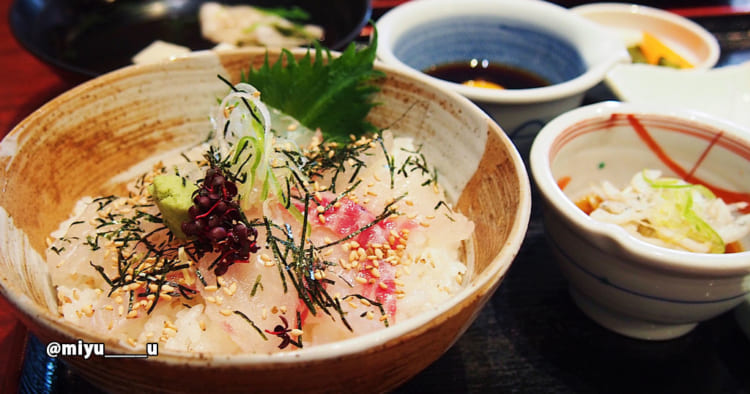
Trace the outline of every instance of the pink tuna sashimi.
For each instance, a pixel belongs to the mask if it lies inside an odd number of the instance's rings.
[[[308,208],[308,216],[313,227],[325,227],[343,238],[360,231],[352,240],[356,241],[360,246],[367,250],[371,245],[383,245],[388,244],[395,250],[397,246],[392,237],[393,232],[397,233],[403,229],[416,227],[411,220],[387,218],[372,224],[378,217],[363,206],[344,196],[339,198],[334,205],[330,203],[337,197],[331,192],[318,193]],[[395,281],[396,267],[383,259],[378,259],[378,277],[364,264],[359,265],[359,275],[368,281],[363,286],[362,295],[382,304],[385,311],[391,319],[395,317],[397,306],[396,286]],[[297,201],[295,205],[300,211],[304,211],[304,205]],[[328,207],[322,214],[318,210],[318,206]]]

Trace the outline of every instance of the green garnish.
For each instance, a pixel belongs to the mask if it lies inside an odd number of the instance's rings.
[[[675,242],[677,238],[685,237],[701,243],[708,243],[710,246],[709,253],[725,253],[725,244],[720,235],[693,210],[693,192],[697,192],[708,199],[715,199],[714,194],[703,185],[684,183],[678,179],[665,177],[654,180],[647,177],[645,170],[642,175],[644,180],[653,188],[658,190],[663,203],[656,208],[657,215],[652,219],[656,228],[662,227],[668,229],[669,233],[657,231],[657,236],[667,242]]]
[[[302,21],[306,21],[310,19],[310,14],[306,11],[298,6],[293,6],[288,8],[282,7],[264,8],[266,7],[254,7],[257,9],[268,14],[272,14],[290,20]]]
[[[327,140],[348,141],[349,135],[359,135],[377,131],[375,127],[365,119],[371,108],[376,105],[370,98],[380,89],[372,82],[384,76],[383,72],[373,69],[378,35],[374,33],[372,43],[366,48],[358,50],[354,43],[350,44],[339,57],[333,58],[329,49],[324,49],[316,41],[314,60],[310,49],[302,59],[297,60],[289,50],[284,49],[278,61],[272,65],[267,56],[263,65],[258,70],[251,68],[247,75],[243,75],[242,80],[254,86],[262,92],[262,102],[293,117],[306,127],[313,130],[319,127]]]

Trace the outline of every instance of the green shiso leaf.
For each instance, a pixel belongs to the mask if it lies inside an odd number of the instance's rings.
[[[330,141],[347,141],[350,134],[357,136],[378,130],[365,119],[371,108],[376,105],[372,100],[372,96],[380,89],[374,82],[385,74],[373,68],[377,43],[377,35],[375,31],[371,45],[358,50],[352,42],[339,57],[334,58],[329,50],[322,48],[318,42],[314,44],[314,59],[310,48],[302,58],[297,61],[289,50],[284,49],[278,61],[271,66],[267,53],[264,64],[256,70],[251,67],[247,75],[243,75],[242,80],[251,84],[261,91],[263,102],[295,118],[306,127],[314,130],[320,128],[325,138]]]

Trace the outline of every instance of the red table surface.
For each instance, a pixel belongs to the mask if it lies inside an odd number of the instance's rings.
[[[8,21],[8,16],[11,0],[0,0],[0,62],[0,136],[4,137],[15,125],[41,105],[74,85],[70,82],[66,83],[47,66],[25,51],[12,36]],[[24,346],[26,339],[26,329],[16,318],[6,300],[0,296],[0,393],[15,393],[21,369]]]
[[[0,138],[3,137],[28,115],[48,101],[65,91],[75,86],[75,82],[65,80],[59,76],[48,66],[26,51],[14,38],[9,27],[9,9],[13,0],[0,0],[0,55]],[[27,334],[26,329],[16,318],[6,300],[0,294],[0,392],[7,393],[16,392],[21,369],[24,349]],[[686,16],[726,14],[736,11],[746,11],[750,8],[739,10],[726,6],[673,10]],[[406,0],[373,0],[375,12],[382,12],[386,9],[404,2]]]

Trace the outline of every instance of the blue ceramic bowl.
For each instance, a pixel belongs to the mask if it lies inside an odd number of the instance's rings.
[[[587,90],[600,83],[614,65],[631,61],[623,41],[614,33],[562,7],[543,1],[493,0],[421,0],[408,2],[394,8],[382,16],[376,24],[379,36],[377,56],[379,60],[421,78],[426,82],[439,84],[469,98],[487,112],[510,136],[524,157],[535,135],[548,120],[580,105]],[[541,87],[499,90],[468,86],[433,77],[424,72],[431,67],[451,63],[470,62],[473,58],[479,63],[497,64],[527,71],[544,79],[550,84]]]
[[[411,68],[422,71],[445,64],[466,62],[470,59],[486,60],[491,64],[501,64],[530,72],[542,78],[551,84],[557,84],[571,80],[585,73],[587,69],[586,64],[576,48],[564,39],[513,20],[491,16],[469,15],[461,18],[449,17],[425,23],[409,29],[395,43],[393,50],[394,56]]]

